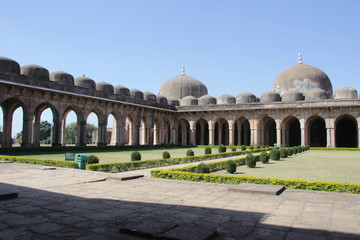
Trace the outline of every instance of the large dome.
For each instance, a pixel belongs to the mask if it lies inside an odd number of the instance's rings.
[[[285,92],[289,90],[296,90],[299,92],[304,94],[314,88],[319,88],[325,90],[329,97],[332,97],[332,91],[333,91],[331,82],[327,75],[322,71],[316,67],[298,62],[300,63],[287,69],[280,74],[276,79],[273,85],[273,90],[277,92],[281,95]]]
[[[193,96],[197,98],[198,98],[204,95],[207,95],[208,92],[206,87],[203,83],[196,79],[191,77],[184,74],[181,75],[173,78],[165,82],[160,88],[159,94],[160,94],[168,98],[179,99],[181,99],[186,96]]]

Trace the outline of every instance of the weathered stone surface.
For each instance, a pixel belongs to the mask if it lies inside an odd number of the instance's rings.
[[[160,237],[161,235],[174,228],[177,227],[177,224],[166,221],[157,220],[150,218],[146,218],[148,219],[142,219],[144,220],[137,222],[139,221],[130,222],[124,226],[121,226],[119,232],[124,233],[141,236],[146,237]]]
[[[285,186],[277,185],[259,184],[244,183],[234,186],[228,187],[228,191],[233,192],[241,192],[258,193],[272,195],[278,195],[282,193],[285,189]]]
[[[213,229],[209,229],[203,226],[196,224],[179,224],[181,225],[177,226],[169,231],[168,231],[160,236],[166,239],[177,240],[206,240],[211,238],[211,237],[216,235],[217,231]]]

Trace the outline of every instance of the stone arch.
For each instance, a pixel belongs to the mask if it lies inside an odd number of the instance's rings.
[[[66,119],[69,112],[73,111],[75,114],[77,119],[76,122],[77,124],[75,144],[78,146],[81,145],[85,145],[85,140],[80,133],[81,124],[83,124],[82,112],[81,109],[76,106],[72,105],[70,106],[68,106],[63,112],[61,120],[61,144],[62,146],[66,146]]]
[[[122,122],[121,115],[118,111],[114,110],[110,111],[105,117],[106,121],[106,132],[107,130],[106,137],[106,143],[113,146],[120,145],[122,144],[121,139],[121,132]],[[109,125],[109,117],[112,116],[113,118],[113,123],[111,127]],[[112,129],[111,130],[111,131],[108,130]]]
[[[93,113],[96,115],[97,119],[97,129],[88,136],[87,130],[87,126],[85,126],[85,134],[84,132],[86,144],[96,144],[97,146],[106,145],[106,128],[107,124],[105,122],[105,117],[101,109],[97,108],[93,108],[85,114],[84,118],[86,125],[88,124],[88,120],[89,116]]]
[[[358,147],[358,125],[357,121],[353,116],[346,114],[345,114],[338,117],[335,122],[335,146],[338,147]]]
[[[51,110],[53,118],[52,129],[51,131],[52,137],[51,141],[53,146],[57,146],[60,145],[59,137],[60,133],[59,113],[58,112],[56,108],[51,104],[47,102],[39,104],[35,109],[34,112],[33,128],[32,145],[35,146],[40,146],[40,130],[41,116],[44,111],[49,108]]]
[[[259,134],[260,143],[261,145],[265,145],[274,146],[275,143],[277,143],[277,136],[276,127],[276,123],[274,119],[268,116],[264,116],[259,122],[259,126],[258,129],[260,130],[258,134]]]
[[[135,125],[135,118],[134,114],[130,113],[132,114],[128,114],[125,118],[125,144],[129,145],[133,145],[138,143],[138,139],[136,142],[135,136],[136,138],[135,130],[136,132]]]
[[[31,124],[32,119],[30,119],[30,114],[24,102],[23,102],[19,99],[15,97],[13,97],[2,101],[1,106],[3,113],[3,127],[2,146],[5,147],[11,147],[13,142],[12,139],[12,129],[13,115],[16,110],[20,107],[21,107],[23,114],[22,140],[21,146],[30,146],[31,144]],[[29,122],[30,120],[30,124],[28,124]]]
[[[209,126],[207,121],[203,118],[199,118],[194,124],[195,128],[195,145],[209,145]]]
[[[151,144],[150,138],[151,136],[150,132],[151,130],[151,120],[149,116],[148,115],[144,115],[140,120],[139,132],[140,142],[141,145],[146,145]]]
[[[325,120],[321,117],[317,115],[316,115],[309,117],[306,122],[306,127],[308,139],[307,140],[308,145],[312,147],[326,147],[327,141],[326,125]]]
[[[172,144],[176,143],[174,141],[174,130],[173,132],[174,128],[174,120],[170,118],[168,120],[167,118],[165,129],[165,144]]]
[[[237,118],[234,123],[234,144],[240,146],[240,145],[244,145],[249,146],[250,144],[251,136],[250,127],[250,123],[248,119],[244,117],[239,117],[241,118]]]
[[[190,141],[190,126],[189,122],[185,119],[181,119],[179,122],[178,127],[178,143],[182,145],[188,145]]]
[[[227,121],[223,118],[219,118],[215,123],[214,127],[215,145],[219,145],[221,144],[225,145],[229,145],[229,125]]]
[[[165,140],[165,134],[166,134],[164,121],[163,118],[162,118],[158,116],[158,117],[155,118],[154,125],[154,138],[153,143],[154,145],[159,144],[164,144]]]
[[[301,145],[301,128],[299,119],[294,116],[289,116],[282,120],[281,125],[282,139],[281,141],[284,146],[288,147],[297,146]]]

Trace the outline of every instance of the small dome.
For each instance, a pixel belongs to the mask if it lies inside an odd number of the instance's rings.
[[[74,77],[70,74],[62,71],[58,71],[50,74],[50,80],[56,82],[60,84],[67,84],[74,85]]]
[[[144,100],[153,101],[151,102],[156,102],[156,95],[148,91],[146,91],[142,94],[144,95]]]
[[[114,93],[118,95],[129,96],[130,96],[130,90],[127,88],[121,85],[118,85],[114,87]]]
[[[293,89],[293,90],[286,91],[282,96],[282,101],[303,101],[304,99],[304,95],[300,92],[296,90]]]
[[[90,89],[95,90],[96,88],[96,84],[94,80],[88,77],[84,76],[80,77],[79,77],[74,80],[74,85],[77,86]]]
[[[354,99],[358,98],[358,94],[356,89],[349,87],[342,87],[335,91],[334,96],[335,99]]]
[[[97,82],[96,85],[96,90],[97,90],[110,94],[114,94],[114,87],[110,84],[106,82],[102,81],[101,82]]]
[[[227,104],[232,104],[236,102],[235,96],[234,98],[233,96],[226,94],[224,94],[217,98],[217,103],[218,105]]]
[[[167,98],[159,94],[156,96],[156,101],[160,104],[168,105],[168,102]]]
[[[268,103],[269,102],[274,102],[281,101],[280,93],[279,95],[277,92],[271,91],[266,91],[268,92],[263,93],[260,98],[260,102]]]
[[[208,93],[206,86],[203,83],[196,79],[191,77],[184,74],[181,75],[173,78],[165,82],[160,88],[159,94],[160,94],[166,97],[169,97],[177,99],[181,99],[186,96],[190,95],[195,97],[198,98]]]
[[[143,92],[139,91],[141,90],[135,89],[130,89],[130,96],[137,99],[144,99],[144,97]]]
[[[178,99],[171,98],[167,98],[168,104],[168,105],[173,106],[180,106],[180,103]]]
[[[326,91],[329,97],[332,97],[332,90],[333,92],[331,81],[325,73],[319,69],[313,66],[305,64],[300,63],[287,69],[280,74],[276,79],[273,85],[273,90],[281,94],[281,95],[286,91],[294,89],[304,94],[314,88],[318,88],[322,89]]]
[[[192,96],[187,96],[183,98],[180,101],[180,105],[183,106],[194,105],[198,105],[198,99],[196,97]]]
[[[0,57],[0,72],[6,72],[11,73],[20,74],[20,65],[15,61],[9,58],[4,57]]]
[[[319,88],[316,88],[312,89],[308,92],[305,95],[305,100],[307,101],[311,101],[324,100],[328,98],[328,96],[325,90]]]
[[[31,64],[33,65],[26,65],[21,67],[21,74],[27,76],[31,78],[45,80],[49,80],[49,71],[43,67],[35,64]]]
[[[255,95],[251,93],[247,92],[243,92],[245,93],[242,93],[238,95],[237,95],[236,99],[236,103],[248,103],[257,102],[257,99]]]
[[[205,105],[216,104],[216,98],[212,97],[214,96],[207,95],[203,95],[205,96],[200,96],[202,97],[198,98],[198,105]]]

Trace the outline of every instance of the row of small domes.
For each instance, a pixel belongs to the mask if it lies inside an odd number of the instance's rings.
[[[281,97],[279,93],[272,91],[267,91],[261,95],[260,99],[253,94],[247,92],[239,94],[235,97],[227,94],[225,94],[217,98],[213,97],[209,95],[205,95],[198,98],[191,96],[187,96],[179,100],[181,106],[192,105],[207,105],[216,104],[220,105],[227,104],[233,104],[237,103],[241,104],[259,102],[266,103],[282,101],[286,102],[303,101],[313,101],[329,99],[331,98],[325,90],[318,88],[314,88],[305,94],[305,95],[298,91],[294,90],[290,90],[284,93]],[[349,87],[342,87],[335,91],[334,99],[358,99],[358,94],[356,89]]]

